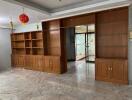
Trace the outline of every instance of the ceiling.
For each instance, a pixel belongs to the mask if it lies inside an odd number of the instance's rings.
[[[60,0],[62,1],[56,0],[27,0],[33,3],[35,3],[48,9],[53,10],[51,9],[56,9],[61,7],[65,7],[71,5],[84,2],[85,1],[92,1],[90,0]]]
[[[3,26],[9,26],[9,23],[11,19],[12,17],[12,19],[15,24],[15,25],[19,25],[20,23],[18,19],[18,16],[22,13],[22,9],[24,6],[26,12],[30,18],[30,23],[39,22],[43,20],[48,20],[65,17],[76,15],[93,12],[102,10],[107,9],[119,7],[126,6],[130,5],[132,0],[61,0],[61,2],[58,0],[0,0],[0,27]]]

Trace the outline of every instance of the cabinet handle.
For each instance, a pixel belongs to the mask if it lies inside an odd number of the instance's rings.
[[[111,68],[111,72],[113,70],[112,66]]]
[[[113,71],[113,68],[112,67],[108,67],[109,72],[110,71]]]
[[[108,68],[109,72],[111,70],[109,66]]]

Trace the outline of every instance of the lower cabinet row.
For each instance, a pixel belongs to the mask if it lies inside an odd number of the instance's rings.
[[[61,72],[60,56],[51,56],[35,55],[12,55],[12,66],[14,67],[18,67],[27,69],[40,71],[52,73],[56,73],[60,74]]]
[[[123,84],[128,84],[128,61],[125,59],[103,59],[100,58],[96,59],[96,73],[95,71],[96,75],[95,76],[96,80],[104,81],[109,82]]]

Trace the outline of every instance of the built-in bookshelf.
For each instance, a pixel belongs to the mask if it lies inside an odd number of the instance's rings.
[[[59,26],[58,29],[53,30],[48,28],[43,28],[43,31],[36,31],[21,33],[13,33],[11,34],[12,52],[11,56],[12,60],[12,66],[15,67],[25,68],[25,69],[42,71],[44,72],[55,73],[60,74],[66,72],[66,62],[64,62],[65,60],[63,56],[66,56],[63,54],[61,54],[62,50],[61,50],[64,45],[64,43],[62,44],[60,43],[61,39],[62,35],[65,35],[63,34],[59,34],[61,33],[60,29],[61,30]],[[46,27],[56,27],[57,24],[57,26],[60,24],[60,20],[56,20],[58,21],[44,22],[41,24],[45,26]],[[64,37],[62,39],[63,39]]]
[[[19,33],[11,34],[12,50],[12,54],[29,55],[44,55],[44,48],[43,37],[43,33],[40,31],[35,31],[31,32]]]

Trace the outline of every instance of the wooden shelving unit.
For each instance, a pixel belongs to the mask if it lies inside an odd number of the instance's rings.
[[[46,66],[50,66],[51,63],[52,65],[53,64],[54,66],[51,71],[49,68],[51,67],[47,67],[47,70],[49,70],[49,72],[56,72],[65,73],[67,70],[67,64],[66,60],[67,62],[65,51],[66,46],[65,43],[66,45],[65,41],[66,43],[65,38],[65,34],[64,30],[65,30],[63,26],[62,20],[55,20],[51,21],[43,22],[42,24],[44,36],[48,38],[44,38],[45,47],[43,48],[45,49],[44,52],[44,53],[47,57],[46,56],[47,60],[45,63],[46,63]],[[48,64],[49,61],[50,63],[50,64]]]
[[[64,34],[61,34],[62,30],[60,27],[60,20],[55,20],[57,21],[44,22],[42,23],[43,27],[43,32],[39,31],[28,32],[24,33],[15,33],[11,34],[12,50],[12,66],[26,68],[26,69],[37,70],[51,73],[55,73],[59,74],[63,73],[67,71],[66,61],[65,57],[66,57],[62,50],[64,50],[64,46],[61,42],[61,37],[63,38],[65,37],[62,37]],[[45,26],[46,23],[46,28]]]
[[[34,32],[19,33],[15,33],[11,34],[12,51],[12,66],[16,67],[20,67],[28,69],[35,70],[44,71],[43,66],[45,65],[41,62],[44,62],[44,58],[43,60],[40,58],[44,56],[44,47],[43,36],[43,32],[39,31],[32,31]]]
[[[12,54],[17,54],[34,55],[38,54],[36,55],[44,55],[44,50],[43,33],[40,31],[32,31],[34,32],[19,33],[11,34],[12,46],[12,50],[13,48]]]
[[[15,34],[11,35],[11,38],[12,42],[11,40],[12,48],[12,54],[24,55],[25,53],[25,45],[24,34],[22,33],[18,34]]]

